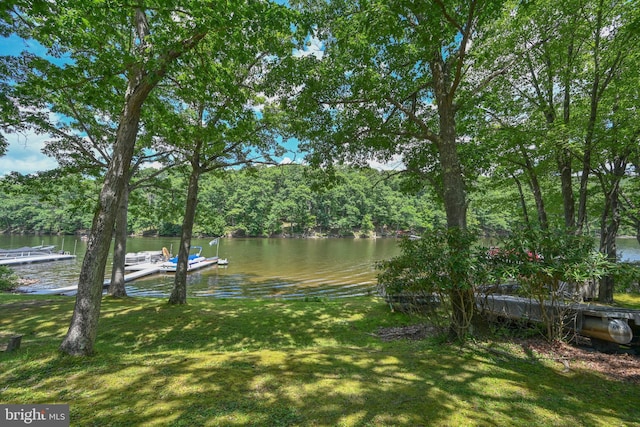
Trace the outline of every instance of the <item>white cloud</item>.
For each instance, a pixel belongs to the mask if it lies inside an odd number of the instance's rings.
[[[296,50],[292,53],[294,57],[303,57],[312,55],[321,60],[324,54],[323,44],[318,38],[314,37],[309,37],[305,46],[304,50]]]
[[[394,155],[388,162],[382,163],[376,160],[370,160],[368,163],[371,168],[379,170],[404,170],[405,166],[403,161],[403,157],[400,155]]]
[[[39,135],[31,132],[22,134],[4,134],[9,144],[5,156],[0,157],[0,176],[5,176],[12,172],[18,172],[22,174],[27,174],[54,169],[59,166],[56,160],[43,154],[41,151],[44,146],[45,141],[51,138],[49,135]]]
[[[155,162],[145,163],[142,165],[142,169],[151,169],[160,170],[167,166],[162,163],[157,161],[153,161]]]

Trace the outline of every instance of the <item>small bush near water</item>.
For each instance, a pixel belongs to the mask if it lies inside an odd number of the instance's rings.
[[[17,285],[18,278],[16,274],[9,267],[5,266],[0,266],[0,291],[5,291],[10,290],[16,287]]]

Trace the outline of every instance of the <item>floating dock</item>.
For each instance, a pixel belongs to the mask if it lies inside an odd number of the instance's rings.
[[[160,264],[142,264],[138,265],[125,267],[125,270],[134,270],[134,272],[124,275],[124,282],[127,283],[142,277],[147,276],[161,272]],[[32,293],[40,295],[67,295],[65,296],[75,295],[77,292],[78,284],[61,288],[40,289],[33,292]],[[107,288],[112,280],[106,278],[103,284],[103,288]],[[26,288],[22,290],[29,292]]]
[[[475,297],[478,310],[484,313],[503,318],[543,323],[552,319],[563,321],[564,325],[579,334],[591,338],[592,346],[597,349],[605,351],[615,351],[621,344],[640,348],[640,310],[585,303],[554,301],[556,302],[545,301],[541,304],[538,300],[514,295],[476,293]],[[431,307],[437,307],[440,303],[439,297],[434,294],[412,295],[408,293],[398,295],[385,295],[384,298],[393,310],[403,312],[424,311]]]
[[[147,263],[149,264],[141,264],[129,266],[125,267],[125,271],[134,271],[131,273],[125,274],[124,278],[124,282],[127,283],[137,279],[143,277],[155,274],[161,272],[160,264]],[[107,286],[111,283],[109,278],[104,281],[104,285]]]
[[[143,277],[161,273],[175,273],[175,267],[164,265],[160,262],[147,262],[125,266],[125,271],[130,272],[124,276],[124,282],[127,283]],[[24,256],[4,260],[0,257],[0,265],[51,261],[75,258],[75,255],[63,254],[51,254],[49,255],[41,255],[28,257]],[[32,293],[42,295],[64,295],[69,296],[77,294],[78,284],[60,288],[39,289],[33,290],[23,286],[20,290],[21,292]],[[218,257],[209,258],[193,263],[188,266],[188,272],[196,270],[218,263]],[[107,288],[110,285],[111,279],[105,279],[103,283],[103,288]]]
[[[127,283],[143,277],[161,273],[175,273],[175,268],[174,270],[163,268],[161,263],[144,263],[140,264],[130,265],[125,267],[125,271],[130,271],[130,273],[124,275],[124,282]],[[78,284],[61,288],[39,289],[30,293],[41,295],[62,295],[71,296],[77,293]],[[191,265],[188,270],[189,272],[216,264],[218,260],[216,257],[211,259],[207,259]],[[106,278],[103,283],[103,288],[107,288],[110,284],[111,280]],[[24,288],[20,291],[29,292],[29,288]]]
[[[538,300],[519,296],[490,294],[484,295],[477,294],[476,299],[478,307],[488,313],[501,317],[543,323],[551,320],[562,321],[570,320],[568,326],[580,334],[595,339],[616,344],[631,345],[640,345],[640,310],[583,303],[567,303],[559,301],[554,302],[546,301],[542,304]]]
[[[29,255],[13,257],[0,258],[0,265],[15,265],[55,261],[73,259],[77,256],[66,253],[59,253],[61,254]]]

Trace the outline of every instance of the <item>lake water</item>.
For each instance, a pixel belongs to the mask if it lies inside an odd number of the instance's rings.
[[[188,296],[228,298],[261,297],[298,298],[312,297],[335,298],[370,294],[375,292],[376,277],[375,262],[400,254],[396,239],[235,239],[221,239],[219,248],[208,244],[211,239],[194,239],[192,243],[203,247],[203,256],[215,256],[218,248],[220,258],[228,258],[229,266],[213,266],[188,274]],[[72,260],[22,265],[12,267],[21,277],[35,281],[29,289],[57,288],[76,285],[82,261],[86,248],[86,242],[71,236],[34,236],[0,235],[0,248],[15,248],[24,246],[51,245],[77,255],[76,259]],[[128,295],[168,297],[173,285],[173,274],[162,273],[136,280],[127,285]],[[130,238],[127,243],[129,252],[160,250],[163,246],[176,253],[180,240],[176,238]],[[640,261],[640,246],[635,239],[618,239],[618,248],[624,261]],[[110,266],[108,262],[107,273],[109,278]]]
[[[192,243],[203,247],[202,256],[215,256],[218,249],[220,257],[229,259],[229,266],[212,266],[188,274],[188,296],[217,297],[221,298],[264,297],[300,298],[311,297],[334,298],[369,294],[375,292],[376,274],[375,261],[391,258],[399,253],[396,239],[220,239],[220,247],[209,246],[210,239],[194,239]],[[34,290],[45,288],[57,288],[76,285],[83,257],[86,250],[86,242],[70,237],[46,236],[0,236],[0,248],[15,248],[23,246],[52,245],[78,255],[77,259],[73,260],[22,265],[11,267],[23,278],[38,281],[29,287]],[[126,284],[128,295],[168,297],[173,286],[173,274],[161,273]],[[127,243],[127,252],[158,250],[165,247],[176,253],[180,239],[166,238],[130,238]],[[107,277],[110,277],[110,263],[107,267]]]

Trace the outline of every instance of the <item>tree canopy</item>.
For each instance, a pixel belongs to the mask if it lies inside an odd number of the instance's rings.
[[[453,237],[477,226],[500,232],[518,221],[543,230],[563,226],[569,234],[600,230],[600,249],[612,263],[616,260],[615,238],[623,227],[634,227],[640,237],[636,200],[640,146],[637,111],[640,64],[637,47],[640,42],[638,2],[590,0],[523,2],[506,0],[430,1],[335,0],[245,1],[218,3],[194,1],[77,1],[10,0],[0,7],[0,31],[35,41],[47,50],[46,58],[27,51],[18,56],[0,58],[0,127],[4,132],[25,129],[52,135],[44,152],[57,158],[66,173],[83,173],[77,192],[58,174],[59,184],[47,184],[67,197],[95,201],[74,316],[62,350],[72,354],[90,354],[95,337],[105,265],[117,216],[121,232],[144,227],[183,233],[182,251],[188,250],[191,232],[261,235],[315,231],[342,234],[399,228],[427,228],[446,223],[451,250],[467,253],[469,241]],[[291,166],[290,172],[233,170],[246,163],[269,162],[286,138],[297,138],[312,169]],[[448,271],[453,281],[449,296],[462,304],[454,307],[453,331],[461,337],[475,304],[466,271]],[[373,162],[402,161],[405,186],[421,197],[398,196],[399,181],[391,174],[338,168],[340,164],[363,167]],[[165,172],[139,171],[140,160],[154,158],[175,169]],[[159,189],[136,195],[133,172],[158,184]],[[2,179],[11,195],[28,183],[14,176]],[[605,280],[601,285],[601,297],[610,299],[613,286]],[[63,231],[86,226],[86,217],[78,223],[64,225]],[[15,227],[18,211],[5,219],[7,228]],[[155,218],[143,220],[140,213],[152,206]],[[179,220],[166,218],[168,210],[184,212]],[[306,42],[320,46],[312,55],[302,47]],[[317,190],[328,182],[319,176],[333,176],[332,186]],[[199,201],[214,216],[195,210]],[[19,227],[44,229],[25,220]],[[364,185],[384,175],[380,185]],[[6,139],[0,139],[0,155],[5,151]],[[130,221],[117,212],[132,212]],[[221,173],[201,180],[205,172]]]

